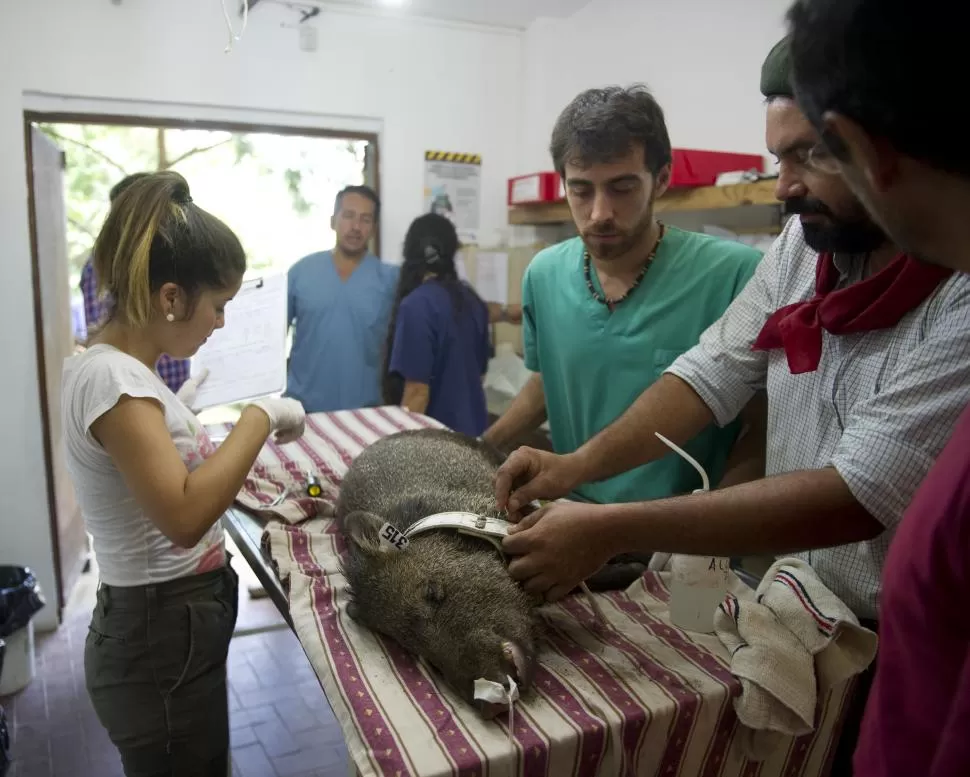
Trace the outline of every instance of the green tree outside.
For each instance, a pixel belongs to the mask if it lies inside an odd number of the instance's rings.
[[[68,159],[65,177],[68,245],[72,290],[76,295],[81,272],[108,211],[110,189],[128,173],[174,169],[188,179],[195,202],[227,222],[239,236],[248,255],[249,275],[283,271],[305,254],[331,247],[334,239],[329,224],[334,197],[344,185],[363,183],[366,141],[202,130],[80,124],[38,124],[39,128],[64,150]]]

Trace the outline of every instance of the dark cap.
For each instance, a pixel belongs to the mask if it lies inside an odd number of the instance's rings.
[[[791,66],[790,39],[787,35],[773,47],[762,65],[760,85],[761,91],[766,98],[779,97],[787,97],[792,98],[794,94],[791,84]]]

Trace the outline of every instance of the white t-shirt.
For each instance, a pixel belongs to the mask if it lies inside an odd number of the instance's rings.
[[[134,586],[160,582],[216,569],[225,564],[224,533],[218,520],[193,549],[180,548],[159,531],[136,502],[112,460],[90,433],[91,424],[116,405],[123,395],[157,400],[163,406],[166,425],[189,472],[198,467],[215,449],[204,428],[193,413],[180,401],[154,372],[136,359],[108,345],[99,344],[65,360],[62,378],[62,411],[66,443],[67,463],[87,529],[93,539],[93,548],[103,581],[109,585]]]

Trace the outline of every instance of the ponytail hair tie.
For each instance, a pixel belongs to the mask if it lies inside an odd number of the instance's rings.
[[[434,243],[426,242],[423,247],[423,252],[426,263],[432,266],[439,264],[441,261],[441,257],[439,249]]]
[[[181,181],[175,186],[171,196],[171,199],[174,203],[182,206],[187,205],[193,202],[188,185]]]

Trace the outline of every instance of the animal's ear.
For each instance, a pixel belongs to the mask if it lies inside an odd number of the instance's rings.
[[[361,551],[365,553],[377,554],[382,552],[379,536],[380,529],[384,522],[381,518],[371,513],[360,511],[348,513],[344,520],[344,529],[348,540]]]

